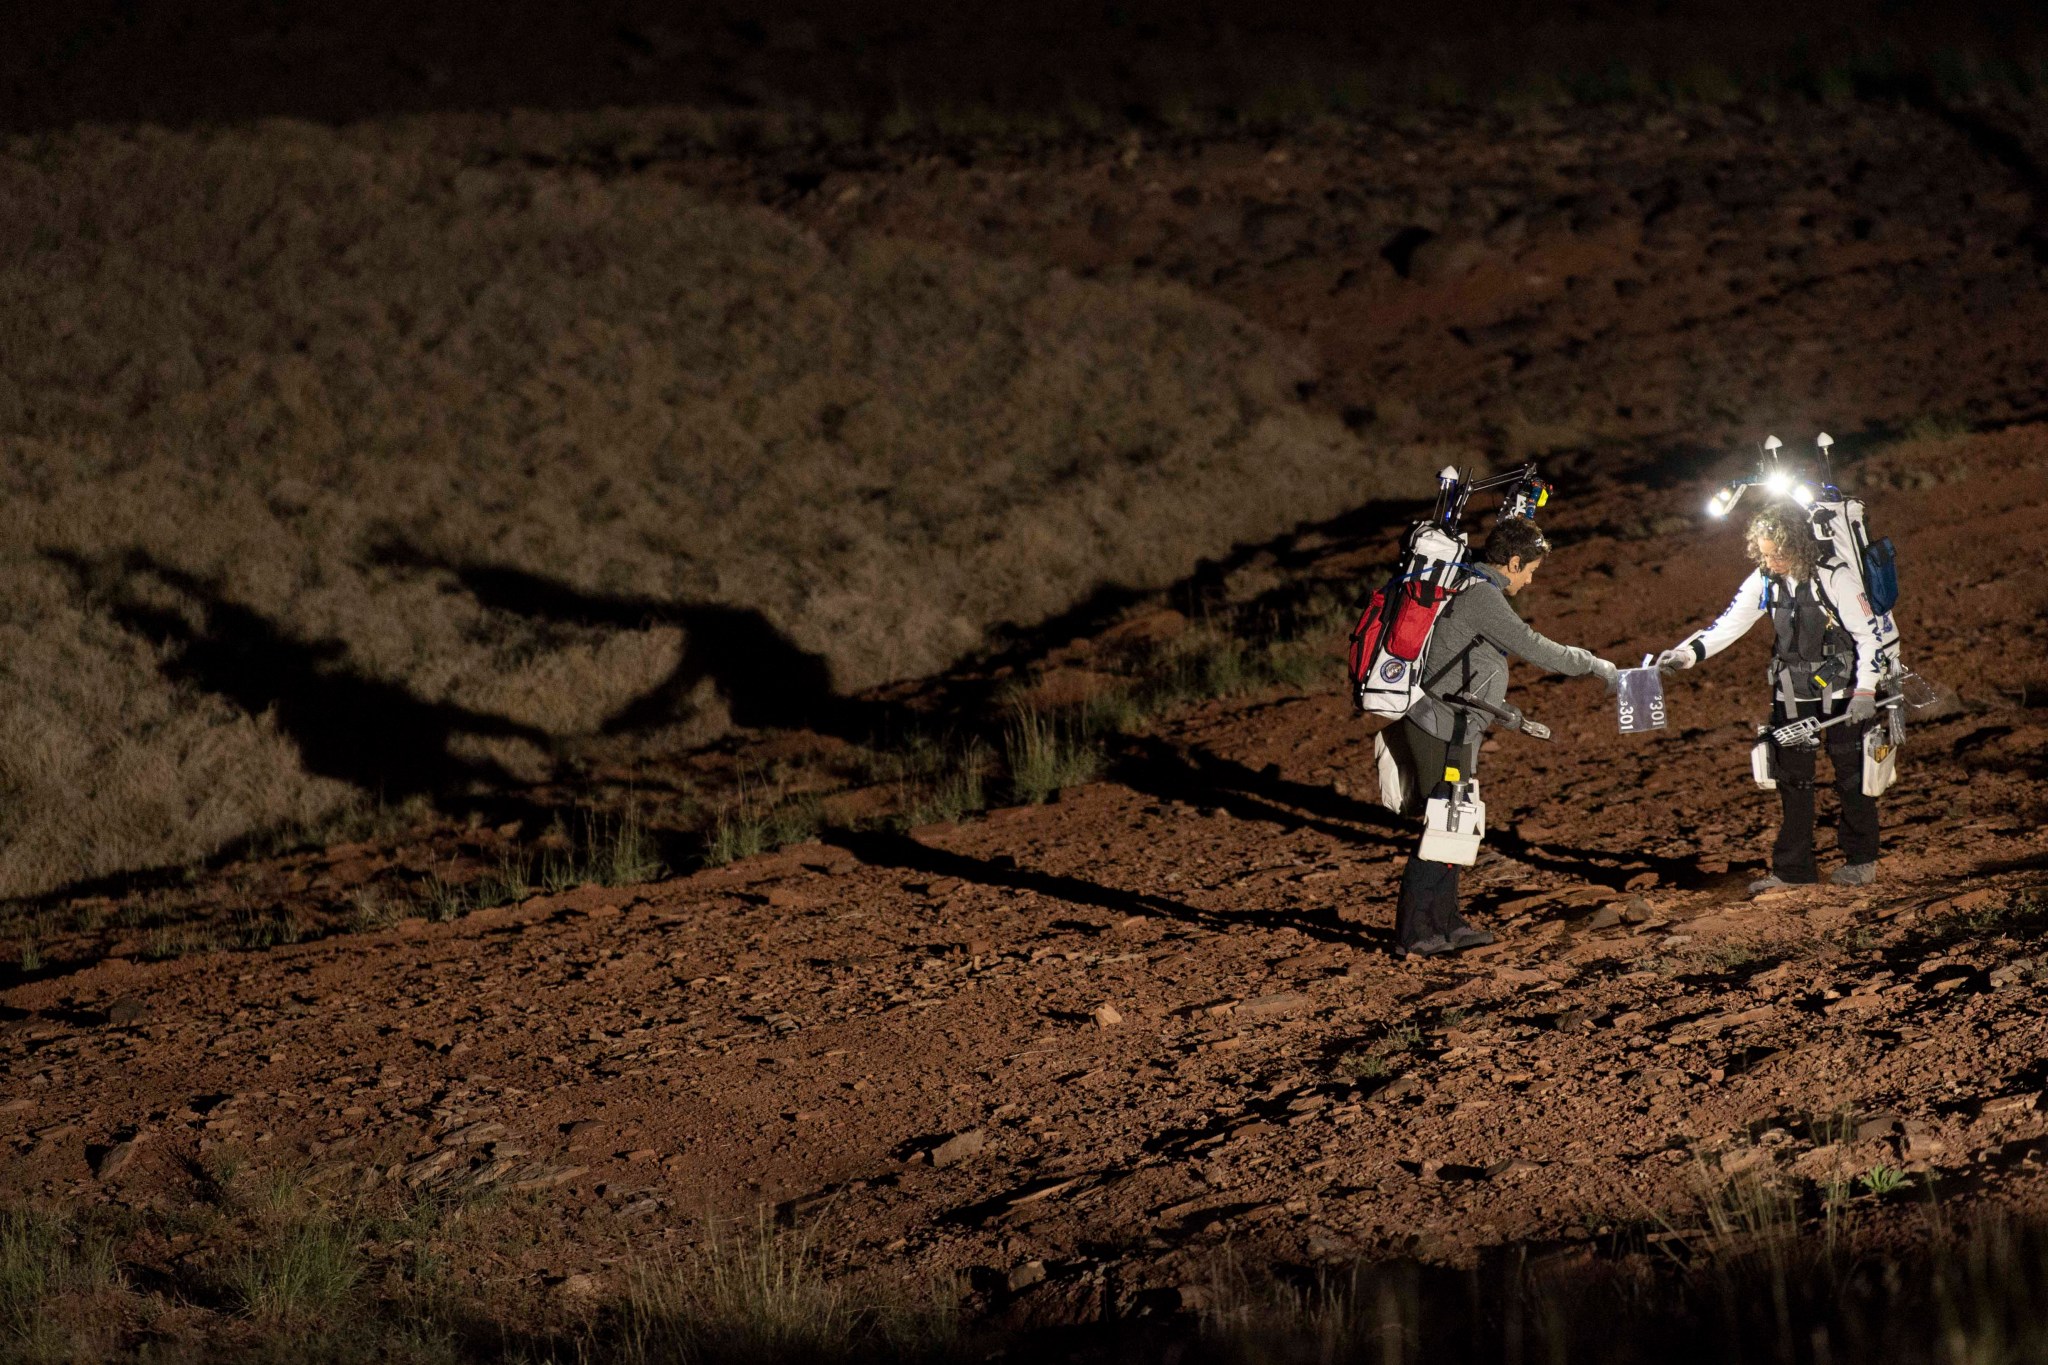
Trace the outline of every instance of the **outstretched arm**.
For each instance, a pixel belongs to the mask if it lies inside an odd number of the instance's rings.
[[[1585,649],[1557,644],[1533,629],[1514,612],[1502,593],[1475,594],[1473,605],[1478,609],[1478,620],[1474,622],[1475,632],[1509,654],[1550,672],[1578,676],[1597,671],[1595,657]]]
[[[1695,632],[1661,655],[1657,661],[1660,667],[1688,668],[1720,652],[1742,637],[1767,614],[1764,603],[1767,578],[1760,567],[1746,578],[1723,613],[1707,628]]]

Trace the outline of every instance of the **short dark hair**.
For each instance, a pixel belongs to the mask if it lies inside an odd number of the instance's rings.
[[[1507,517],[1499,520],[1486,538],[1481,553],[1482,560],[1489,565],[1504,566],[1518,557],[1525,566],[1543,558],[1551,549],[1550,543],[1535,522],[1525,517]]]

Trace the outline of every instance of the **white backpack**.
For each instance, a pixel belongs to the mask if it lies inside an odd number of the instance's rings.
[[[1468,545],[1465,537],[1428,521],[1416,523],[1404,543],[1404,551],[1392,577],[1372,595],[1350,637],[1350,668],[1354,705],[1359,712],[1392,717],[1404,716],[1422,696],[1422,662],[1444,604],[1474,576],[1467,563]]]

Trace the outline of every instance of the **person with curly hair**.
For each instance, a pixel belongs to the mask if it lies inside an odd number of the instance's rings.
[[[1845,862],[1828,879],[1835,885],[1865,886],[1874,882],[1879,854],[1878,799],[1863,792],[1863,736],[1877,715],[1876,692],[1895,655],[1898,635],[1889,617],[1873,612],[1855,566],[1842,562],[1816,534],[1803,511],[1776,503],[1760,511],[1749,523],[1747,545],[1756,566],[1717,621],[1659,654],[1656,664],[1667,671],[1688,669],[1727,648],[1768,616],[1776,636],[1767,675],[1772,691],[1772,728],[1805,718],[1847,719],[1823,732],[1839,803],[1837,843]],[[1801,745],[1771,747],[1782,816],[1769,874],[1749,885],[1751,894],[1819,880],[1814,846],[1818,738]]]

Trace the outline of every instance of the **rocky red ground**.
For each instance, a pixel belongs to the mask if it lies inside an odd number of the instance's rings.
[[[1330,680],[1301,690],[1208,702],[1113,742],[1108,776],[1043,805],[908,830],[832,834],[729,866],[625,888],[584,887],[442,922],[410,920],[259,951],[205,951],[153,962],[118,924],[46,947],[53,963],[0,994],[0,1140],[9,1144],[12,1195],[168,1210],[194,1198],[195,1171],[227,1152],[335,1192],[522,1190],[550,1212],[537,1241],[461,1271],[537,1290],[558,1282],[615,1289],[631,1258],[700,1237],[707,1219],[774,1208],[818,1232],[834,1267],[912,1278],[957,1272],[997,1302],[1068,1316],[1197,1282],[1224,1243],[1290,1262],[1409,1253],[1465,1261],[1490,1246],[1597,1251],[1620,1229],[1652,1224],[1683,1238],[1703,1200],[1732,1171],[1780,1171],[1796,1187],[1837,1188],[1863,1226],[1905,1216],[1855,1179],[1877,1166],[1909,1172],[1911,1199],[2039,1209],[2048,1190],[2048,579],[2036,528],[2048,506],[2048,433],[2027,427],[1851,450],[1844,480],[1900,544],[1908,660],[1948,692],[1916,722],[1885,807],[1885,857],[1871,889],[1807,888],[1751,899],[1776,815],[1746,778],[1749,725],[1761,714],[1763,634],[1671,685],[1664,732],[1617,734],[1610,702],[1586,682],[1516,675],[1528,713],[1556,727],[1550,747],[1502,735],[1481,766],[1495,830],[1467,882],[1470,914],[1501,932],[1494,947],[1431,963],[1396,963],[1386,952],[1394,883],[1414,837],[1371,803],[1369,728]],[[1539,630],[1632,663],[1722,607],[1744,570],[1736,530],[1698,515],[1705,485],[1602,476],[1562,489],[1552,522],[1560,548],[1522,604]],[[236,874],[281,898],[339,899],[377,877],[422,876],[437,847],[404,838],[292,855]],[[1246,578],[1281,587],[1358,583],[1388,559],[1398,525],[1311,532],[1254,559]],[[139,1253],[165,1267],[219,1252],[171,1240]],[[1141,602],[1131,616],[1170,631],[1169,607]]]

